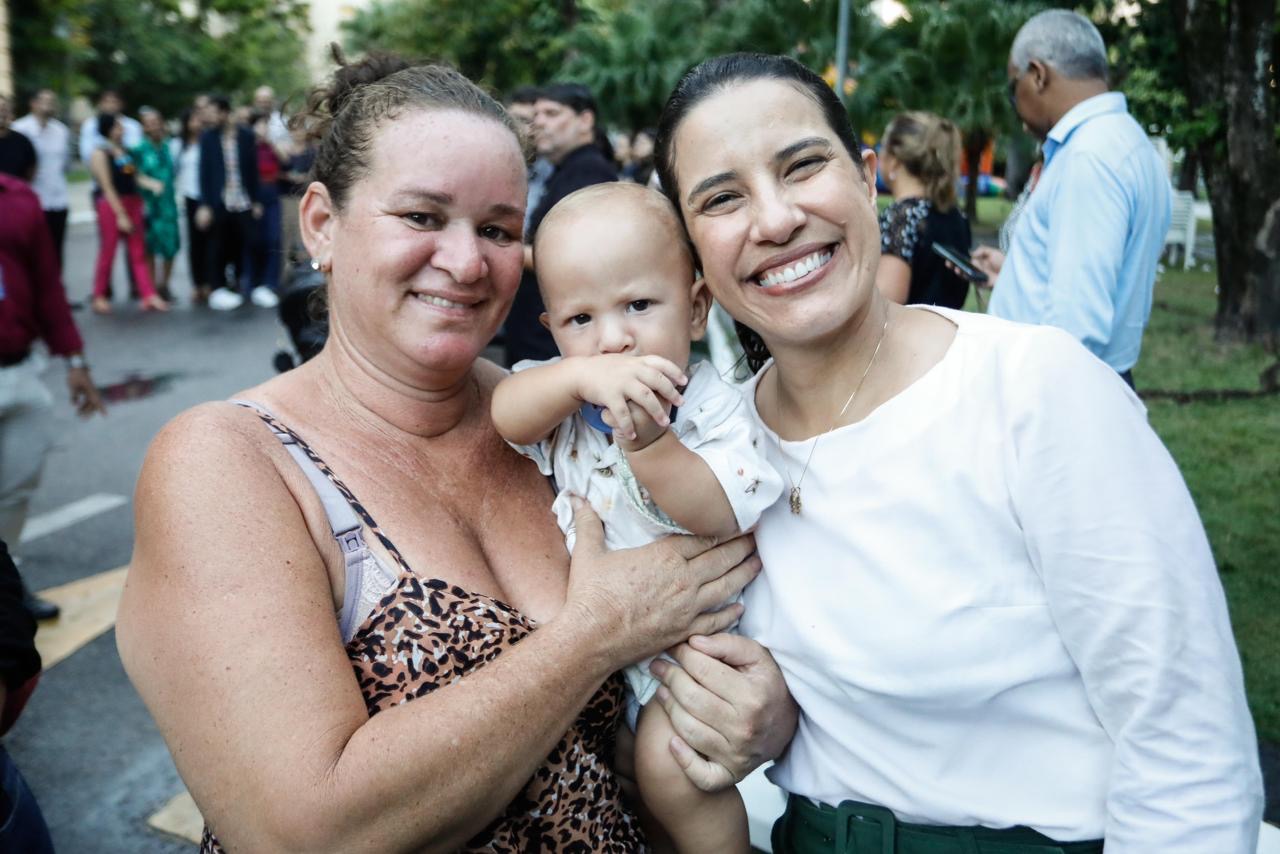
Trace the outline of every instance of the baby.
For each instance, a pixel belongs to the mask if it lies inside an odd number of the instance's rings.
[[[750,529],[782,492],[782,481],[766,460],[764,440],[739,391],[720,379],[711,363],[689,365],[690,343],[704,334],[711,300],[702,280],[696,280],[693,259],[672,206],[659,192],[635,184],[607,183],[576,191],[557,204],[540,225],[533,251],[546,312],[542,317],[563,355],[557,360],[519,363],[493,394],[493,421],[504,438],[552,477],[560,490],[552,507],[573,551],[571,493],[587,499],[604,523],[606,545],[611,549],[638,547],[668,534],[690,533],[725,537]],[[664,709],[651,699],[658,685],[644,661],[628,668],[629,720],[636,729],[636,776],[645,804],[682,852],[747,852],[749,848],[745,809],[735,788],[710,794],[693,787],[669,751],[672,727]]]

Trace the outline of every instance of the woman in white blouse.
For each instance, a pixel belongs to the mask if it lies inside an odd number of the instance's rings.
[[[1114,373],[1063,332],[943,309],[905,308],[889,303],[875,287],[879,242],[874,199],[875,154],[860,148],[841,105],[821,79],[788,58],[741,54],[707,61],[688,73],[668,101],[659,130],[658,170],[682,216],[714,296],[749,333],[748,354],[764,366],[746,386],[790,495],[763,516],[756,537],[766,571],[746,592],[742,631],[771,649],[802,712],[795,740],[769,776],[792,796],[774,832],[775,851],[913,852],[1096,852],[1178,852],[1252,852],[1262,805],[1256,744],[1223,595],[1201,523],[1176,466],[1147,424],[1141,403]],[[670,692],[664,700],[696,717],[701,693],[673,667],[659,668]]]

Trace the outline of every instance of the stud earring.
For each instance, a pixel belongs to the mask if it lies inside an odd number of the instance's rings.
[[[318,259],[312,258],[310,262],[310,266],[312,270],[317,271],[321,270],[321,265]]]

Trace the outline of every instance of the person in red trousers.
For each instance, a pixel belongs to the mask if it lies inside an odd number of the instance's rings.
[[[122,143],[124,128],[116,116],[104,113],[97,117],[98,129],[104,142],[91,156],[90,166],[95,182],[94,196],[99,228],[100,244],[94,279],[93,311],[100,314],[111,313],[112,307],[108,293],[111,270],[118,242],[123,236],[127,249],[127,261],[131,267],[141,295],[143,310],[169,311],[169,304],[157,294],[146,260],[143,220],[143,201],[139,191],[139,185],[158,193],[164,191],[161,183],[140,174]]]

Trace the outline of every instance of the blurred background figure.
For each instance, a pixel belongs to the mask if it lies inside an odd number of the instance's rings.
[[[82,417],[105,412],[85,360],[83,343],[68,306],[57,259],[38,197],[28,185],[12,176],[0,175],[0,282],[3,286],[3,309],[0,313],[0,541],[19,544],[31,497],[39,484],[46,454],[54,442],[53,398],[40,378],[46,362],[35,346],[42,342],[52,355],[67,358],[66,380],[73,406]],[[25,604],[38,619],[57,617],[58,607],[37,597],[24,587]]]
[[[613,160],[619,171],[620,177],[624,178],[632,163],[631,138],[627,132],[621,131],[611,131],[607,135],[612,151]]]
[[[94,196],[100,241],[95,273],[92,307],[97,314],[108,314],[113,310],[108,291],[117,245],[122,237],[126,244],[126,258],[142,298],[142,310],[169,311],[168,303],[157,294],[146,262],[143,205],[140,189],[144,185],[154,192],[162,191],[162,185],[140,174],[132,156],[124,146],[124,127],[118,116],[103,113],[97,119],[98,136],[103,140],[90,158],[90,168],[96,182]]]
[[[144,135],[140,122],[124,114],[125,102],[117,92],[107,88],[100,93],[97,103],[97,115],[109,115],[117,117],[123,128],[122,144],[127,149],[134,148],[142,142]],[[81,123],[79,138],[79,153],[82,164],[89,165],[93,154],[104,141],[97,122],[93,116]]]
[[[13,118],[12,101],[6,96],[0,93],[0,173],[8,174],[29,183],[34,179],[37,167],[37,153],[31,141],[23,134],[12,127]]]
[[[115,90],[105,89],[100,93],[97,103],[97,113],[81,123],[79,131],[79,154],[82,164],[92,172],[91,163],[93,154],[105,141],[100,132],[97,116],[108,115],[115,116],[123,127],[122,145],[127,151],[141,143],[144,137],[140,122],[124,114],[125,102]],[[140,293],[133,264],[125,264],[130,284],[130,297],[138,300]],[[109,270],[105,296],[109,301],[114,293]],[[95,175],[94,199],[101,193],[101,188],[97,186]]]
[[[267,121],[266,136],[271,143],[281,149],[288,147],[291,142],[291,136],[284,116],[278,107],[274,90],[271,86],[264,85],[259,87],[254,91],[253,102],[253,109],[255,113],[265,116]]]
[[[267,113],[255,112],[252,125],[255,145],[255,161],[258,172],[259,195],[258,199],[262,212],[255,222],[249,255],[248,274],[251,289],[250,298],[254,305],[265,308],[275,308],[278,304],[278,294],[281,272],[282,253],[281,248],[282,210],[278,183],[283,172],[282,165],[288,159],[291,143],[288,138],[278,148],[271,135],[270,117]]]
[[[0,541],[0,711],[0,735],[5,734],[16,721],[39,678],[42,661],[35,646],[36,622],[23,606],[23,588],[15,565],[4,542]],[[53,847],[48,828],[39,806],[21,774],[4,747],[0,743],[0,851],[27,854],[53,854]]]
[[[656,130],[650,126],[640,130],[636,131],[630,143],[630,161],[621,173],[621,179],[631,181],[643,185],[649,185],[654,167],[654,141],[656,137]]]
[[[281,250],[284,261],[284,271],[282,275],[282,286],[292,279],[294,270],[309,260],[308,253],[301,239],[299,216],[299,204],[307,185],[316,154],[315,147],[308,141],[305,127],[291,129],[287,158],[281,170],[278,182],[281,210]]]
[[[935,243],[954,249],[961,258],[969,254],[971,237],[969,223],[956,205],[956,189],[961,141],[959,131],[951,121],[926,112],[910,112],[897,115],[889,124],[882,139],[879,166],[895,202],[880,213],[881,259],[875,282],[883,294],[899,304],[927,304],[962,309],[968,290],[968,282],[946,266],[942,258],[931,250]]]
[[[50,89],[39,89],[30,100],[28,114],[13,123],[13,128],[23,134],[31,141],[37,156],[36,172],[32,184],[40,200],[53,241],[58,261],[62,265],[69,204],[67,177],[71,156],[71,136],[69,128],[57,118],[59,103],[56,94]]]
[[[558,352],[549,332],[539,321],[544,309],[532,263],[532,242],[539,224],[553,206],[567,195],[586,186],[617,180],[617,170],[605,148],[609,145],[597,123],[597,105],[590,88],[578,83],[555,83],[539,89],[531,127],[537,153],[554,166],[537,206],[532,210],[525,233],[525,270],[505,324],[506,357],[508,366],[525,359],[543,360],[554,357]]]
[[[534,136],[534,120],[539,90],[531,85],[516,88],[509,96],[506,109],[520,125],[531,148],[536,152],[536,140]],[[528,232],[532,214],[538,207],[545,189],[546,182],[554,168],[550,161],[536,153],[528,171],[528,191],[524,224],[525,231]]]
[[[997,282],[988,311],[998,317],[1026,323],[1048,323],[1068,331],[1133,386],[1132,369],[1139,359],[1144,331],[1150,314],[1159,259],[1171,220],[1171,187],[1163,159],[1140,124],[1130,115],[1124,94],[1110,91],[1107,47],[1091,20],[1070,10],[1047,10],[1032,17],[1018,32],[1011,47],[1006,68],[1009,101],[1028,131],[1043,144],[1044,165],[1011,233],[1008,257],[991,247],[980,247],[971,260]]]
[[[176,187],[183,200],[187,234],[188,258],[193,292],[192,301],[198,305],[206,304],[212,290],[209,277],[208,242],[208,229],[196,226],[196,213],[200,206],[200,136],[206,128],[205,111],[208,107],[208,96],[200,96],[192,107],[182,111],[179,121],[179,135],[171,139],[171,156],[176,166]],[[206,106],[200,108],[199,103],[202,97]]]
[[[249,286],[246,258],[253,235],[255,220],[261,217],[256,143],[252,131],[233,122],[230,102],[225,96],[213,96],[209,108],[210,125],[200,137],[199,174],[201,204],[196,213],[196,227],[208,229],[208,284],[214,288],[208,300],[210,308],[222,311],[237,309],[244,303],[244,292]],[[228,266],[233,271],[231,280],[226,279]]]
[[[180,244],[178,215],[175,192],[176,172],[164,119],[159,110],[149,109],[141,113],[145,140],[130,152],[138,166],[139,174],[151,180],[140,187],[144,204],[146,264],[153,277],[156,290],[164,300],[171,301],[170,283],[174,261]]]

